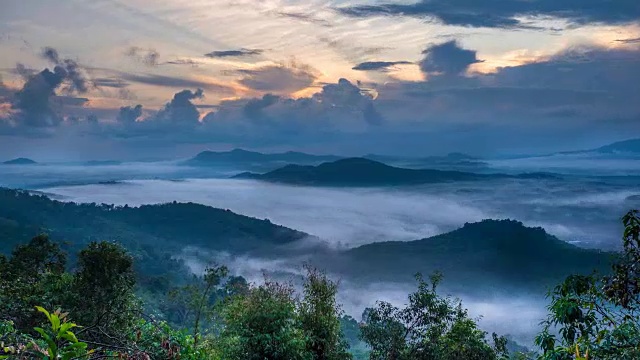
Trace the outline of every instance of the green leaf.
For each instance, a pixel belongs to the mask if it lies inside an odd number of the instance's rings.
[[[39,312],[44,313],[48,320],[51,322],[51,316],[49,312],[45,309],[44,308],[39,306],[35,306],[35,307]]]

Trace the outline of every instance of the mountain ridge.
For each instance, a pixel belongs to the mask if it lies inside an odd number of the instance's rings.
[[[387,185],[391,186],[414,185],[454,181],[471,181],[508,178],[517,178],[521,179],[534,178],[540,179],[547,178],[559,178],[555,175],[544,173],[526,173],[517,175],[497,174],[481,174],[454,170],[414,169],[402,168],[385,164],[381,162],[365,158],[346,158],[330,162],[325,162],[317,166],[289,164],[275,170],[260,174],[249,172],[244,172],[231,177],[238,179],[250,179],[281,183],[304,185],[351,186],[376,186]]]

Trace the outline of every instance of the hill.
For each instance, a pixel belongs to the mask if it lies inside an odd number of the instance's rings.
[[[417,271],[427,275],[437,270],[444,273],[448,283],[459,287],[464,291],[482,288],[489,292],[517,287],[539,290],[556,283],[569,274],[578,273],[589,273],[595,268],[607,270],[611,254],[595,250],[584,249],[565,242],[547,233],[541,228],[526,227],[520,222],[509,220],[485,220],[477,223],[467,223],[461,228],[448,233],[415,241],[403,242],[394,241],[369,244],[349,250],[334,260],[329,260],[334,271],[360,280],[397,281],[408,278]]]
[[[622,141],[617,142],[597,148],[594,150],[600,153],[613,154],[627,153],[632,154],[640,154],[640,138],[636,139],[633,139]]]
[[[473,181],[503,178],[556,178],[551,174],[534,173],[517,175],[495,174],[480,174],[468,172],[425,169],[410,169],[395,167],[376,161],[364,158],[349,158],[323,163],[317,166],[290,165],[262,174],[244,172],[233,177],[243,179],[252,179],[284,183],[304,185],[337,186],[385,186],[412,185],[456,181]]]
[[[91,241],[101,240],[116,241],[122,244],[138,258],[142,273],[164,272],[172,267],[165,264],[189,245],[206,250],[223,250],[229,253],[242,253],[255,250],[265,249],[295,241],[308,236],[304,233],[274,224],[267,220],[262,220],[236,214],[230,211],[192,203],[171,203],[136,207],[90,204],[79,204],[53,200],[44,195],[15,190],[0,188],[0,253],[8,253],[18,244],[25,243],[34,236],[43,232],[48,233],[54,241],[64,242],[74,249],[82,247]]]
[[[332,161],[340,158],[338,156],[328,155],[315,155],[292,151],[281,153],[269,153],[269,154],[238,149],[224,152],[203,151],[185,162],[187,165],[202,166],[221,164],[235,164],[279,162],[284,163],[293,163],[308,164],[319,163],[323,161]]]
[[[12,165],[28,165],[37,164],[37,162],[31,159],[27,158],[18,158],[14,159],[3,162],[3,164]]]

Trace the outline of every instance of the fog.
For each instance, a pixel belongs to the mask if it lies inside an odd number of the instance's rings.
[[[134,163],[108,166],[50,165],[0,167],[0,184],[40,190],[65,201],[136,205],[169,202],[194,202],[231,210],[240,214],[263,219],[314,235],[298,244],[298,251],[290,257],[241,256],[224,253],[209,253],[186,244],[183,253],[178,255],[198,274],[210,262],[227,265],[234,274],[242,275],[252,282],[261,282],[264,275],[283,280],[299,281],[303,273],[302,265],[313,257],[303,249],[318,239],[336,249],[350,248],[373,242],[396,240],[405,241],[424,238],[456,229],[467,223],[489,218],[512,218],[531,226],[539,226],[563,240],[586,247],[615,249],[619,246],[621,230],[620,217],[631,208],[640,206],[640,183],[635,176],[583,176],[577,171],[558,180],[528,180],[506,179],[477,182],[461,182],[397,188],[322,188],[291,186],[247,180],[227,179],[239,169],[218,168],[208,169],[181,166],[174,162],[161,163]],[[534,297],[527,294],[495,294],[490,297],[479,297],[470,293],[456,292],[473,316],[482,316],[480,322],[484,329],[512,335],[519,343],[530,344],[545,313],[544,293]],[[356,283],[340,277],[339,299],[347,313],[359,319],[363,309],[379,300],[389,301],[397,305],[405,304],[407,294],[415,289],[414,283]],[[497,165],[517,172],[549,169],[518,160],[506,160]],[[607,165],[598,171],[607,173]]]
[[[476,295],[461,293],[452,294],[446,291],[446,276],[439,290],[443,295],[459,298],[472,317],[478,319],[480,326],[488,331],[494,331],[500,334],[508,334],[520,344],[531,346],[535,335],[539,329],[539,323],[546,317],[544,293],[537,296],[503,293],[481,298]],[[309,261],[311,256],[298,256],[290,258],[264,258],[231,255],[227,253],[215,253],[193,247],[186,247],[178,257],[183,260],[194,273],[202,274],[207,265],[223,264],[229,268],[231,273],[245,277],[251,283],[261,283],[267,278],[292,284],[301,294],[304,272],[304,264],[316,265]],[[339,283],[337,299],[343,311],[360,321],[364,308],[375,306],[377,301],[385,301],[400,307],[406,305],[408,294],[416,290],[416,283],[384,282],[358,283],[329,272],[330,277]]]
[[[498,180],[479,182],[436,184],[411,188],[379,189],[354,189],[299,187],[244,180],[216,179],[186,179],[182,181],[150,180],[133,180],[117,183],[51,187],[43,190],[61,196],[69,201],[135,205],[175,201],[199,203],[232,210],[237,213],[263,219],[267,218],[273,222],[317,236],[337,247],[351,247],[379,241],[420,239],[456,229],[466,222],[473,222],[488,218],[513,218],[531,226],[540,226],[561,239],[587,247],[614,248],[619,244],[620,217],[630,208],[639,204],[634,195],[640,194],[640,184],[631,181],[623,183],[608,183],[598,180],[576,178],[572,180]]]

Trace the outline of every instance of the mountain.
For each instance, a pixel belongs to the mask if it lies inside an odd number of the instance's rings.
[[[169,251],[178,251],[189,245],[211,250],[224,250],[231,253],[238,253],[285,244],[307,237],[307,234],[274,224],[267,220],[262,220],[236,214],[230,211],[192,203],[172,203],[131,207],[120,207],[102,204],[78,204],[53,200],[46,196],[23,191],[0,188],[0,252],[9,251],[15,244],[24,242],[41,232],[49,233],[55,239],[67,241],[80,246],[96,239],[118,241],[132,250],[141,247],[152,247]]]
[[[598,149],[593,150],[600,153],[611,154],[618,154],[623,153],[636,154],[640,154],[640,138],[636,139],[633,139],[622,141],[617,142],[597,148]]]
[[[240,149],[236,149],[226,152],[203,151],[185,162],[189,165],[203,166],[221,164],[235,164],[280,162],[289,163],[309,164],[318,163],[325,161],[333,161],[341,157],[330,155],[315,155],[292,151],[281,153],[272,153],[268,154]]]
[[[416,169],[425,168],[444,170],[467,171],[477,172],[478,171],[489,171],[489,164],[476,157],[462,153],[454,152],[443,156],[411,157],[403,157],[369,154],[363,156],[364,158],[400,167]]]
[[[28,165],[37,164],[37,162],[31,159],[25,158],[18,158],[14,159],[3,162],[3,164],[12,165]]]
[[[322,262],[331,264],[331,270],[358,280],[399,281],[407,279],[417,271],[427,275],[439,270],[445,275],[446,283],[465,289],[483,287],[489,292],[496,289],[513,287],[535,289],[539,289],[555,284],[567,275],[575,273],[589,273],[594,269],[607,270],[612,254],[578,247],[560,240],[539,228],[526,227],[520,222],[509,220],[485,220],[480,222],[465,224],[462,228],[440,235],[415,241],[403,242],[394,241],[368,244],[347,251]]]
[[[468,172],[425,169],[410,169],[395,167],[376,161],[364,158],[349,158],[323,163],[317,166],[290,165],[262,174],[244,172],[233,177],[243,179],[252,179],[275,182],[304,185],[337,186],[385,186],[412,185],[456,181],[472,181],[502,178],[555,178],[554,175],[539,173],[522,174],[513,176],[504,174],[480,174]]]

